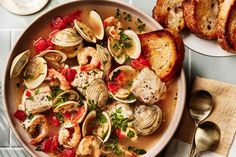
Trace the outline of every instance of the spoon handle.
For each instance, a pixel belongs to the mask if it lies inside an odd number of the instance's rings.
[[[193,153],[194,148],[195,150],[195,146],[194,142],[196,131],[198,126],[195,122],[195,126],[194,131],[192,136],[190,148],[189,155],[187,156],[191,157]]]

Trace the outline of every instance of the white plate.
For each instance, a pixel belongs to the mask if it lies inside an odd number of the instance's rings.
[[[11,63],[14,57],[28,47],[25,45],[25,41],[30,41],[35,39],[35,34],[37,34],[37,29],[47,27],[49,23],[53,16],[72,11],[81,8],[81,9],[89,5],[90,7],[104,9],[102,8],[110,7],[115,9],[119,8],[130,13],[131,14],[136,16],[143,20],[144,23],[152,30],[156,30],[161,29],[161,26],[152,18],[134,7],[127,4],[123,2],[118,1],[106,0],[101,1],[99,0],[81,0],[67,3],[59,6],[49,11],[34,21],[25,31],[19,39],[9,55],[8,61],[6,66],[5,71],[3,86],[3,98],[7,116],[10,125],[16,137],[25,149],[33,156],[47,156],[46,154],[41,152],[35,151],[35,149],[30,143],[30,138],[26,132],[22,127],[19,122],[14,116],[14,112],[16,111],[16,107],[14,95],[14,82],[9,77]],[[154,156],[160,152],[167,144],[170,140],[174,134],[179,124],[183,111],[185,103],[186,89],[186,82],[184,72],[182,69],[181,75],[178,78],[178,91],[177,102],[176,107],[173,113],[172,119],[165,132],[157,142],[151,149],[147,150],[147,153],[143,156],[150,157]]]
[[[186,46],[192,50],[193,50],[199,53],[209,56],[222,57],[231,56],[235,55],[235,54],[228,52],[224,50],[218,45],[217,40],[205,40],[198,37],[197,37],[191,33],[187,30],[185,30],[180,34],[182,35],[185,46]]]

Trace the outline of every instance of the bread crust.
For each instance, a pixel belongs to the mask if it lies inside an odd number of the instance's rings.
[[[191,32],[197,36],[201,38],[210,40],[211,39],[217,39],[217,19],[219,14],[220,8],[220,0],[184,0],[183,5],[184,18],[186,25]]]
[[[236,53],[236,0],[225,0],[222,4],[221,10],[219,14],[218,23],[218,30],[217,28],[218,36],[218,42],[221,47],[225,50],[231,52]]]
[[[157,20],[164,28],[171,28],[179,32],[185,27],[185,24],[183,16],[182,4],[183,0],[174,0],[176,1],[170,0],[157,0],[156,5],[153,10],[152,12],[153,18]]]
[[[172,29],[168,28],[169,29],[159,30],[139,35],[140,41],[141,41],[142,51],[149,59],[151,66],[152,70],[154,70],[158,77],[163,81],[169,81],[176,77],[180,72],[182,68],[183,64],[184,56],[184,46],[183,41],[181,37],[178,32]],[[164,63],[168,65],[158,65],[160,63]],[[157,56],[154,56],[156,52]],[[166,45],[163,47],[164,43]],[[167,57],[170,55],[170,58]]]

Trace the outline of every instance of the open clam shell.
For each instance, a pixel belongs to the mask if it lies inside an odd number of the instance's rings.
[[[12,63],[10,71],[10,78],[14,78],[18,76],[21,72],[24,67],[25,67],[28,62],[30,55],[31,51],[30,53],[30,50],[27,50],[23,52],[15,57]]]
[[[114,38],[110,37],[108,39],[107,45],[108,43],[108,49],[111,54],[116,62],[119,64],[123,64],[125,62],[126,58],[125,54],[124,53],[121,49],[118,50],[115,48],[114,47],[116,40]]]
[[[54,112],[58,112],[63,113],[68,112],[75,108],[79,106],[79,102],[73,101],[67,101],[59,105],[55,108],[54,107]]]
[[[108,76],[110,72],[111,66],[111,62],[112,58],[107,48],[105,48],[97,44],[96,47],[98,54],[99,60],[100,58],[101,66],[106,76]]]
[[[119,72],[123,72],[125,75],[126,79],[124,85],[122,85],[118,91],[114,93],[113,93],[109,91],[109,94],[116,100],[125,103],[132,103],[136,101],[137,100],[133,95],[131,92],[130,87],[131,89],[131,84],[133,80],[133,79],[136,75],[137,71],[133,68],[131,66],[123,65],[125,66],[121,66],[115,69],[110,73],[109,78],[110,81],[113,81],[116,76]]]
[[[36,57],[42,57],[46,59],[44,60],[50,61],[54,61],[61,62],[61,63],[66,61],[67,60],[67,56],[62,52],[57,50],[46,50],[35,56]]]
[[[156,105],[148,105],[150,106],[143,105],[139,105],[141,106],[137,106],[134,110],[134,124],[133,122],[134,127],[138,134],[143,135],[149,135],[156,131],[159,127],[162,121],[162,112],[160,108]]]
[[[88,102],[91,102],[92,101],[94,105],[96,105],[100,107],[103,106],[105,106],[109,97],[108,92],[106,85],[104,81],[100,79],[96,79],[91,82],[91,83],[88,87],[86,91],[86,97]]]
[[[45,79],[47,75],[47,63],[44,58],[40,57],[36,57],[33,59],[27,64],[23,79],[24,79],[24,85],[29,89],[33,89],[37,87],[41,84],[42,84]]]
[[[68,28],[64,29],[56,33],[55,35],[51,40],[52,43],[58,46],[65,47],[72,47],[77,45],[81,43],[83,39],[81,38],[73,28]]]
[[[114,102],[108,106],[109,115],[111,116],[115,113],[120,115],[124,117],[124,118],[131,119],[129,120],[133,119],[133,115],[134,111],[133,110],[129,105],[129,104],[124,103],[117,101]],[[120,112],[117,112],[118,111]]]
[[[77,91],[73,90],[69,90],[65,91],[61,93],[56,97],[55,98],[53,101],[54,106],[58,106],[56,105],[59,104],[62,102],[69,101],[73,101],[78,102],[80,98],[80,97]]]
[[[104,32],[103,23],[98,13],[94,11],[90,11],[90,13],[88,19],[88,23],[86,24],[78,20],[74,20],[74,25],[79,34],[83,37],[85,41],[93,43],[96,43],[97,39],[102,40],[104,36]]]
[[[97,136],[97,138],[103,142],[105,142],[109,139],[111,132],[111,121],[108,114],[104,111],[100,113],[97,114],[95,110],[92,110],[87,116],[82,126],[82,136],[84,137],[89,134],[93,134]]]

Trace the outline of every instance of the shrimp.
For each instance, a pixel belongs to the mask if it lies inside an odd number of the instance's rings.
[[[75,125],[73,126],[74,130],[74,134],[73,132],[72,136],[70,140],[70,134],[68,130],[66,128],[62,127],[61,127],[59,131],[59,135],[58,140],[60,144],[66,147],[72,148],[76,147],[79,143],[81,138],[81,132],[80,127],[79,125]]]
[[[113,26],[117,26],[115,27],[121,28],[121,22],[113,16],[109,16],[111,17],[106,18],[103,22],[104,27]]]
[[[99,66],[100,62],[97,51],[95,48],[91,47],[86,47],[82,49],[81,50],[78,54],[77,57],[78,62],[81,67],[82,72],[83,71],[87,71],[92,70],[97,67]],[[91,60],[88,59],[91,58]]]
[[[100,143],[99,142],[95,136],[87,136],[83,138],[79,144],[76,154],[78,155],[82,155],[83,156],[88,155],[92,157],[100,157],[101,153],[100,147]]]
[[[117,40],[120,40],[120,33],[119,35],[120,31],[120,30],[115,29],[115,27],[113,26],[111,27],[110,28],[108,32],[109,35],[113,38]]]
[[[47,78],[51,79],[55,78],[53,79],[57,78],[59,80],[60,84],[60,89],[63,90],[67,90],[71,88],[70,84],[63,75],[54,69],[49,69],[48,72],[48,76]]]
[[[32,137],[40,131],[38,136],[34,137],[31,141],[31,144],[35,145],[36,144],[43,140],[48,134],[49,132],[49,125],[48,121],[45,116],[41,115],[38,115],[34,117],[30,122],[28,128],[27,126],[27,130],[31,135]]]

